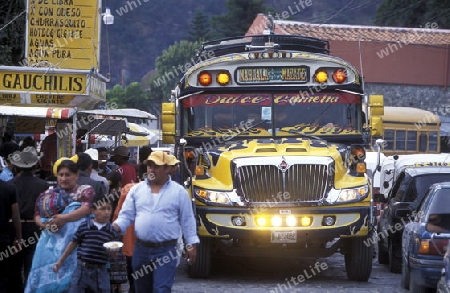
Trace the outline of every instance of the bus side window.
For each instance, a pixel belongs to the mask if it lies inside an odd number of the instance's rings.
[[[385,149],[392,150],[394,149],[394,131],[392,130],[385,130],[384,133],[384,139],[385,139],[387,144],[385,148]]]
[[[429,149],[427,149],[431,152],[437,152],[438,148],[438,136],[437,132],[429,132]]]
[[[404,130],[398,130],[396,131],[395,140],[395,149],[398,150],[405,150],[406,148],[406,131]]]
[[[407,134],[407,150],[410,151],[417,151],[417,132],[415,131],[408,131]]]
[[[425,133],[421,133],[419,136],[419,152],[425,152],[427,150],[427,146],[428,142],[427,139],[427,135]]]

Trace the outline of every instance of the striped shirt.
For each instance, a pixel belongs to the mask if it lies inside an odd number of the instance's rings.
[[[109,222],[99,230],[94,224],[92,218],[82,223],[79,227],[73,238],[73,242],[78,243],[77,258],[81,260],[89,263],[98,264],[107,264],[109,261],[108,256],[106,250],[103,246],[104,243],[118,239],[119,234],[114,230]]]

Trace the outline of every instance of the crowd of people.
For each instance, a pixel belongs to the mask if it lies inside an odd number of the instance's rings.
[[[139,161],[136,165],[130,164],[130,150],[124,146],[117,146],[111,154],[104,148],[90,148],[71,157],[44,159],[40,156],[32,139],[23,140],[20,146],[13,141],[11,135],[6,135],[0,147],[0,155],[3,159],[0,170],[0,292],[120,292],[120,283],[129,283],[129,292],[170,292],[182,251],[193,265],[196,258],[196,245],[199,241],[191,203],[186,190],[176,180],[178,160],[174,156],[162,151],[152,151],[150,147],[139,148]],[[124,244],[120,252],[107,250],[103,244],[111,241],[120,241]],[[146,274],[136,279],[136,272],[145,267],[155,268]],[[173,255],[168,263],[155,261]],[[56,180],[56,186],[49,186],[48,177]],[[44,173],[37,173],[38,168],[44,168],[45,179],[39,177]],[[51,149],[50,144],[43,149]],[[115,265],[118,261],[124,265]]]

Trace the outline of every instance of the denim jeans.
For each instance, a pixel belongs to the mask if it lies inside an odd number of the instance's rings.
[[[133,276],[136,293],[170,293],[173,285],[177,264],[178,257],[177,255],[176,244],[174,244],[162,247],[152,248],[148,247],[137,241],[135,244],[132,260]]]
[[[109,273],[106,267],[102,268],[92,268],[84,267],[79,263],[78,263],[73,275],[70,287],[69,293],[93,292],[110,293],[111,291],[110,286],[110,282]]]

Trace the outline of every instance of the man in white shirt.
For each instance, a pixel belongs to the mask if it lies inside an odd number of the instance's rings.
[[[131,223],[135,222],[135,234],[137,238],[132,259],[132,265],[136,292],[171,292],[179,256],[177,252],[177,240],[182,232],[183,237],[187,248],[186,255],[191,265],[196,262],[196,244],[200,242],[197,235],[196,224],[190,198],[186,190],[179,184],[171,180],[169,174],[171,167],[169,166],[170,158],[164,151],[154,151],[144,162],[147,166],[147,178],[130,189],[117,219],[113,224],[114,228],[123,234],[126,229]]]

